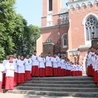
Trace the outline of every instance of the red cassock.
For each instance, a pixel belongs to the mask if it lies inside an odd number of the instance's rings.
[[[45,68],[39,68],[39,75],[40,77],[44,77],[45,75]]]
[[[12,90],[14,87],[14,77],[6,77],[6,81],[5,85],[6,83],[5,88],[7,90]]]
[[[5,82],[6,78],[5,80],[6,76],[6,73],[3,73],[3,80],[2,85],[5,86]]]
[[[87,69],[87,74],[88,76],[92,76],[92,65],[90,63],[90,67],[89,65]]]
[[[94,71],[94,82],[97,83],[98,83],[98,71]]]
[[[46,71],[45,69],[46,76],[53,76],[53,68],[49,66],[46,66]]]
[[[29,71],[25,71],[25,80],[31,80],[31,72]]]
[[[75,71],[75,76],[79,76],[79,72],[77,71]]]
[[[61,76],[65,76],[65,69],[61,69]]]
[[[58,75],[60,78],[61,74],[61,67],[58,67]]]
[[[18,73],[16,72],[14,72],[14,86],[16,86],[18,81]]]
[[[82,76],[82,71],[78,71],[78,75],[81,76]]]
[[[2,92],[2,81],[0,81],[0,92]]]
[[[73,76],[77,75],[75,73],[75,71],[71,71],[72,76]]]
[[[8,90],[12,90],[14,86],[14,72],[15,68],[14,70],[14,65],[11,61],[11,63],[9,62],[5,65],[6,73],[6,78],[5,89]]]
[[[53,76],[58,76],[58,68],[53,68]]]
[[[18,81],[16,82],[20,83],[24,83],[25,81],[25,73],[18,73]]]
[[[32,76],[38,77],[39,75],[39,70],[38,65],[34,66],[33,64],[32,69]]]

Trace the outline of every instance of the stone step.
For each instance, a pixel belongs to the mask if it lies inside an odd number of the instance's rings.
[[[48,84],[91,84],[92,83],[93,84],[95,82],[91,81],[40,81],[32,80],[25,83],[37,83],[35,84],[39,83],[37,84],[42,83],[45,84],[43,83]]]
[[[92,77],[82,76],[73,76],[75,77],[71,76],[65,76],[63,77],[32,77],[32,81],[34,78],[34,80],[38,79],[37,80],[41,79],[44,80],[54,80],[52,79],[57,80],[55,79],[59,80],[68,79],[66,80],[72,79],[76,80],[74,79],[78,79],[82,80],[80,79],[86,80],[90,80],[88,79],[92,80]]]
[[[17,86],[19,87],[15,87],[15,89],[20,90],[31,90],[44,91],[56,91],[63,92],[61,91],[72,92],[87,92],[85,91],[93,92],[91,91],[96,92],[98,92],[98,88],[97,87],[95,88],[96,87],[92,88],[75,88],[77,87],[74,88],[70,87],[72,88],[64,87],[31,87],[33,86],[29,87],[23,86]]]
[[[79,87],[83,88],[90,87],[91,88],[96,87],[96,84],[78,84],[80,85],[76,84],[49,84],[48,85],[46,84],[41,83],[39,84],[34,83],[36,84],[32,83],[23,83],[25,84],[20,84],[17,86],[24,86],[28,87],[26,86],[30,87],[28,86],[37,87],[41,87],[39,86],[44,87]]]
[[[78,98],[82,97],[86,98],[84,97],[88,98],[86,97],[91,98],[89,97],[94,98],[92,97],[96,98],[94,97],[98,98],[98,92],[91,91],[93,92],[91,93],[87,91],[85,92],[70,92],[62,91],[63,92],[54,91],[56,92],[52,91],[42,91],[28,90],[11,90],[7,91],[7,93],[20,94],[34,95],[47,96],[57,96],[53,98],[57,98],[59,95],[60,98],[63,97],[63,98],[68,97],[66,98],[71,97],[78,97]],[[32,98],[32,97],[31,96],[31,98]]]
[[[52,80],[54,79],[50,80],[44,80],[38,79],[40,80],[36,79],[32,79],[31,81],[27,81],[27,83],[30,82],[28,83],[33,82],[37,82],[35,81],[44,82],[42,81],[47,82],[47,81],[50,82],[61,82],[65,81],[68,82],[66,81],[71,82],[69,81],[78,82],[78,81],[81,82],[79,81],[87,82],[92,81],[93,83],[93,80],[78,80],[80,79],[74,80],[75,79],[71,80],[66,79],[68,80]]]

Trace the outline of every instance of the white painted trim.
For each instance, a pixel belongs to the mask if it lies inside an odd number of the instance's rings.
[[[54,45],[56,45],[52,42],[46,42],[42,44],[45,45],[51,45],[49,44]]]
[[[98,15],[95,14],[91,12],[87,14],[84,18],[82,22],[82,25],[84,25],[86,21],[87,18],[91,15],[95,16],[98,21]]]
[[[82,6],[82,5],[84,2],[87,7],[88,5],[88,4],[90,1],[93,5],[94,4],[94,0],[77,0],[79,1],[69,2],[68,5],[68,9],[70,9],[70,6],[73,5],[75,9],[76,7],[76,5],[79,4],[81,8]],[[97,1],[98,1],[98,0],[97,0]]]
[[[42,35],[40,35],[41,36],[37,39],[37,43],[42,37]]]
[[[85,23],[88,17],[91,15],[95,16],[98,21],[98,16],[95,14],[91,12],[85,16],[82,22],[82,24],[84,27],[84,31],[85,41],[85,45],[90,45],[91,47],[91,41],[86,41],[86,30]]]

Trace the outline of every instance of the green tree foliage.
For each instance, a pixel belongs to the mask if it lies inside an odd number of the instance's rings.
[[[15,0],[0,0],[0,59],[3,59],[5,55],[8,55],[13,53],[16,52],[19,54],[25,54],[33,52],[33,51],[35,48],[36,44],[36,40],[38,39],[40,32],[39,28],[37,26],[29,25],[28,27],[27,22],[21,15],[20,15],[15,12],[14,8]]]

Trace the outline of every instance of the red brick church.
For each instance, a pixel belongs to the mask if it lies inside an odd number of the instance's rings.
[[[98,37],[98,0],[69,0],[66,7],[63,7],[62,0],[43,0],[43,5],[41,21],[41,26],[40,31],[41,29],[41,35],[39,39],[38,38],[36,46],[37,50],[37,54],[40,55],[40,53],[44,52],[44,54],[47,54],[49,52],[54,53],[58,53],[58,52],[67,56],[72,60],[70,61],[74,61],[74,57],[75,55],[79,55],[80,59],[79,59],[81,64],[82,63],[85,56],[89,47],[91,47],[91,41],[93,36],[94,38]]]

